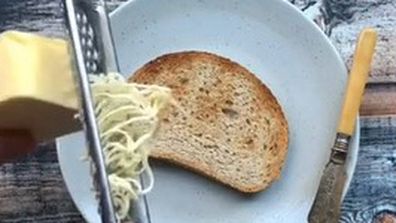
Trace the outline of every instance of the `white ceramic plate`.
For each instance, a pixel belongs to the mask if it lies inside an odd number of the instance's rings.
[[[156,181],[155,188],[148,197],[151,223],[261,223],[304,222],[315,194],[323,168],[328,158],[333,141],[347,77],[344,65],[337,53],[323,34],[295,8],[284,0],[246,0],[242,1],[220,0],[136,0],[128,3],[112,14],[111,19],[121,70],[124,74],[129,74],[153,58],[166,53],[185,50],[204,50],[219,54],[238,62],[249,69],[268,85],[283,107],[290,127],[290,143],[287,161],[282,174],[282,178],[268,189],[253,196],[245,196],[202,177],[182,169],[165,165],[155,165],[154,169]],[[64,178],[71,195],[80,211],[89,222],[100,222],[95,199],[90,189],[91,183],[88,165],[79,159],[84,153],[84,142],[80,133],[59,139],[58,150],[59,160]],[[351,148],[352,158],[357,156],[359,132],[357,130]],[[348,161],[349,181],[356,160]]]

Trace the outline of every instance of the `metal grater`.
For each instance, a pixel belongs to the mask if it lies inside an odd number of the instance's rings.
[[[94,111],[92,98],[88,74],[103,74],[119,71],[118,64],[113,44],[112,36],[105,4],[105,0],[62,0],[63,6],[65,10],[67,26],[72,44],[75,58],[76,72],[81,99],[81,122],[83,123],[90,155],[94,164],[94,183],[96,191],[99,192],[99,212],[103,222],[107,223],[120,222],[116,217],[111,197],[110,188],[106,172],[98,128]],[[137,202],[132,205],[132,214],[134,223],[142,223],[151,222],[146,196],[142,198],[143,204]]]
[[[108,20],[104,1],[68,0],[63,0],[66,15],[66,19],[69,32],[74,51],[76,70],[76,80],[78,83],[81,99],[81,106],[80,117],[83,124],[89,150],[89,154],[93,162],[94,183],[99,199],[99,212],[103,223],[113,223],[118,222],[112,201],[110,187],[104,162],[98,127],[96,121],[88,74],[92,74],[107,73],[113,71],[118,72],[118,67],[113,46],[111,33],[108,24]]]

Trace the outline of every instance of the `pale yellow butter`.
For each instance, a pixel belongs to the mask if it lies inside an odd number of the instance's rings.
[[[40,141],[48,140],[74,131],[79,129],[79,122],[73,118],[77,111],[78,104],[77,97],[77,93],[74,82],[70,57],[68,50],[68,45],[65,40],[43,37],[35,34],[13,31],[9,31],[0,35],[0,129],[8,128],[17,129],[26,129],[31,130],[36,139]]]

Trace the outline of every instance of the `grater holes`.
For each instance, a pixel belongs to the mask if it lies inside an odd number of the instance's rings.
[[[89,48],[93,48],[94,47],[93,44],[93,40],[90,38],[88,38],[87,43],[87,47]]]
[[[76,13],[76,19],[78,24],[82,23],[81,22],[81,14],[80,13]]]
[[[85,13],[81,11],[76,14],[80,38],[81,46],[81,50],[83,54],[84,57],[85,67],[88,73],[94,73],[98,72],[98,69],[100,57],[98,50],[96,49],[95,38],[95,34],[93,28],[89,22],[87,17]]]
[[[92,73],[96,73],[97,71],[97,67],[96,63],[92,63],[91,67],[92,69]]]
[[[92,58],[92,52],[89,50],[87,50],[86,53],[87,60],[91,60]]]
[[[84,25],[83,24],[80,31],[83,36],[86,36],[87,34],[87,27]]]
[[[93,52],[92,59],[96,61],[100,60],[99,59],[99,56],[97,51],[95,50],[93,50]]]
[[[86,61],[85,64],[86,69],[88,73],[91,73],[90,66],[90,62],[88,61]]]
[[[84,37],[82,37],[81,40],[81,44],[83,48],[85,48],[87,44],[87,39]]]
[[[87,72],[90,73],[95,73],[97,68],[96,64],[94,62],[88,61],[87,61],[85,65],[86,65]]]
[[[86,16],[83,12],[81,16],[82,18],[81,19],[82,25],[86,25],[88,22],[87,16]]]
[[[87,34],[90,38],[94,38],[94,33],[93,28],[89,25],[88,24]]]

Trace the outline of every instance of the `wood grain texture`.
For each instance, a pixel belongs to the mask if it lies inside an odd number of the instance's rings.
[[[352,65],[351,64],[357,37],[361,30],[366,27],[373,27],[378,31],[379,35],[377,49],[369,82],[374,83],[396,83],[396,1],[392,0],[296,0],[296,5],[300,7],[308,17],[311,17],[326,32],[348,66]]]
[[[27,223],[31,222],[50,223],[56,222],[60,223],[75,222],[84,222],[81,216],[74,205],[65,187],[57,160],[56,150],[54,144],[48,144],[40,148],[33,154],[25,158],[18,161],[0,166],[0,223]]]
[[[396,83],[396,62],[395,64],[396,54],[396,2],[392,0],[366,0],[344,1],[350,3],[345,5],[342,11],[338,10],[336,3],[341,1],[327,0],[329,6],[327,7],[329,12],[340,12],[328,19],[331,27],[331,33],[330,38],[348,65],[351,64],[355,41],[358,34],[364,27],[373,27],[378,31],[379,35],[376,53],[372,69],[370,81],[372,83],[384,82],[389,83]]]
[[[390,0],[294,0],[295,4],[310,18],[317,23],[320,28],[327,34],[350,69],[352,61],[357,37],[363,28],[368,27],[372,27],[377,30],[379,36],[371,72],[369,79],[368,90],[362,110],[364,114],[375,115],[396,114],[394,108],[394,95],[390,93],[377,93],[372,89],[384,89],[376,84],[396,85],[396,1]],[[378,104],[378,100],[387,102]],[[382,96],[388,96],[388,98],[382,98]]]
[[[372,84],[366,87],[365,95],[362,104],[360,111],[360,115],[366,116],[383,115],[392,115],[396,114],[396,84],[390,83],[391,84],[385,83],[379,84]]]
[[[357,165],[350,188],[343,203],[342,210],[342,214],[341,223],[370,223],[384,214],[396,214],[396,120],[396,116],[390,117],[375,118],[371,117],[361,119],[361,125],[362,123],[359,156]],[[391,217],[385,217],[388,219]]]
[[[372,72],[361,111],[362,115],[396,114],[396,0],[290,0],[326,32],[346,62],[350,65],[357,35],[363,27],[374,26],[379,32],[379,41]],[[54,222],[84,222],[68,194],[62,179],[53,145],[43,145],[40,149],[30,156],[17,162],[0,166],[0,222],[10,223],[39,222],[49,223]],[[396,146],[396,117],[391,115],[386,117],[367,117],[362,119],[362,130],[361,147],[357,169],[350,189],[343,205],[341,223],[372,223],[391,223],[396,222]],[[60,0],[0,0],[0,32],[9,29],[38,32],[50,36],[65,37],[62,14],[59,6]],[[116,8],[123,0],[108,1],[112,9]]]

